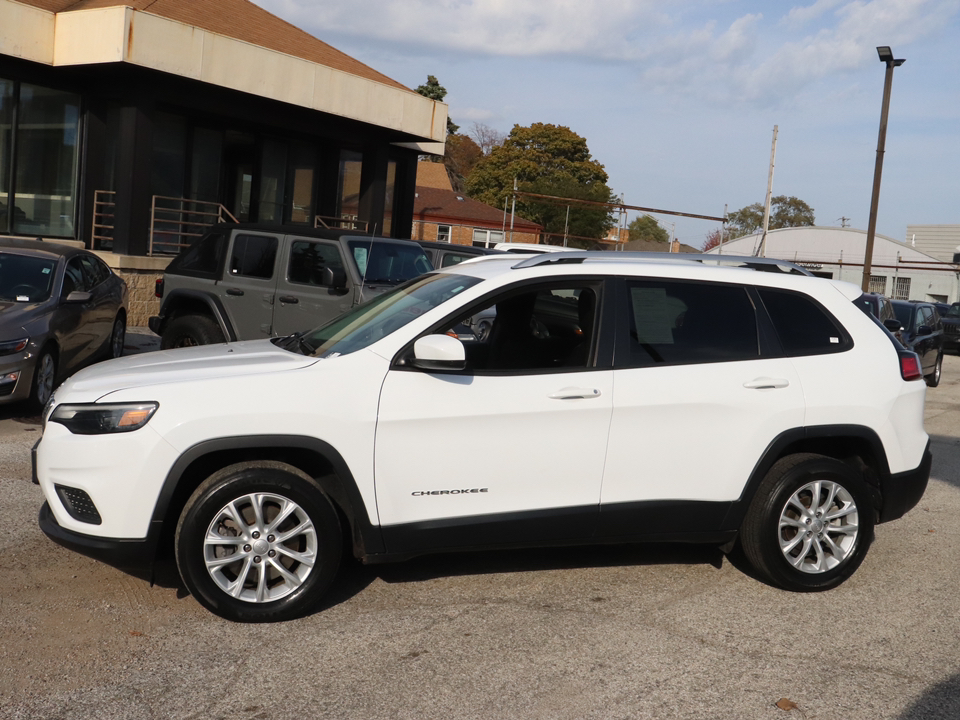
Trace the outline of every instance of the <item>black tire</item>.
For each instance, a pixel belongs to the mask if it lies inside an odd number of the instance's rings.
[[[43,348],[37,358],[31,385],[31,391],[28,403],[29,410],[33,413],[40,413],[43,409],[57,385],[56,380],[58,371],[56,354],[50,346]]]
[[[932,373],[924,377],[926,384],[930,387],[934,388],[938,386],[941,380],[942,372],[943,352],[939,352],[934,369]]]
[[[756,571],[769,582],[787,590],[802,592],[827,590],[840,584],[852,575],[862,562],[872,541],[876,515],[869,491],[859,473],[844,463],[821,455],[799,454],[783,458],[774,464],[758,488],[741,529],[740,540],[745,556]],[[810,508],[818,506],[828,514],[838,513],[832,522],[822,523],[818,514]],[[814,482],[821,481],[818,502],[813,502]]]
[[[192,314],[177,317],[168,324],[161,338],[161,349],[167,349],[219,343],[224,342],[224,336],[218,324],[213,318],[203,315]]]
[[[300,617],[315,609],[335,577],[344,550],[338,512],[313,478],[284,463],[265,461],[236,464],[217,472],[202,483],[186,503],[176,528],[175,551],[177,564],[185,586],[203,606],[223,618],[238,622],[276,622]],[[227,538],[237,537],[237,543],[207,543],[210,531]],[[279,525],[271,526],[283,507],[294,509]],[[231,507],[239,510],[243,524],[232,518]],[[263,520],[258,521],[255,510],[258,506]],[[290,536],[281,543],[281,533],[286,533]],[[312,559],[313,565],[295,558]],[[235,555],[235,562],[222,562]],[[214,564],[208,571],[208,560]]]
[[[124,315],[121,311],[116,318],[108,342],[106,353],[107,358],[114,359],[121,357],[123,355],[126,329],[126,320]]]

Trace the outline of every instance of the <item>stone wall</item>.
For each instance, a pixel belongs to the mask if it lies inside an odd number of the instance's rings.
[[[129,292],[128,317],[127,322],[129,327],[146,327],[150,316],[157,315],[162,300],[155,297],[155,281],[162,277],[164,270],[172,258],[159,256],[149,257],[117,255],[112,253],[96,251],[97,255],[107,263],[127,284]]]

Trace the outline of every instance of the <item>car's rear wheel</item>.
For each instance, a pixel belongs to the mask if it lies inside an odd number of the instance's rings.
[[[45,346],[42,350],[35,366],[30,398],[28,402],[31,410],[36,413],[42,411],[54,391],[57,372],[57,363],[55,354],[51,348]]]
[[[930,387],[936,387],[939,385],[942,374],[943,352],[939,352],[934,369],[932,373],[924,377],[926,384]]]
[[[813,454],[799,454],[783,458],[774,465],[763,480],[752,502],[741,530],[740,540],[746,557],[757,572],[771,583],[791,591],[810,591],[825,590],[839,585],[853,574],[862,562],[872,541],[875,515],[868,490],[860,475],[851,467],[835,459]]]
[[[287,620],[302,616],[314,609],[333,581],[342,555],[341,528],[336,510],[314,479],[285,464],[273,462],[235,464],[214,474],[198,487],[184,508],[177,526],[175,544],[177,564],[186,587],[202,605],[221,617],[238,622],[269,622]]]
[[[116,318],[113,327],[109,343],[109,356],[112,360],[123,356],[126,328],[126,321],[124,316],[121,312]]]
[[[192,314],[180,316],[172,320],[164,331],[161,340],[161,349],[179,348],[218,343],[224,342],[224,336],[219,326],[212,318],[203,315]]]

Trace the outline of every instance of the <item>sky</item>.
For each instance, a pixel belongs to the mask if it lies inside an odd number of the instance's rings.
[[[799,197],[815,209],[817,225],[867,228],[877,151],[885,69],[875,48],[887,44],[905,63],[894,72],[876,232],[904,242],[908,224],[960,224],[960,2],[956,0],[578,0],[255,0],[259,5],[412,89],[434,74],[448,92],[449,115],[464,134],[479,122],[503,132],[537,122],[566,126],[585,138],[593,157],[607,169],[609,186],[630,205],[714,216],[765,200],[774,125],[778,128],[773,194]],[[656,215],[680,241],[697,248],[720,223]]]

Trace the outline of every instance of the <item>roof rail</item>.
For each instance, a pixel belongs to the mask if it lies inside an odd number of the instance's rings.
[[[515,269],[534,267],[551,264],[580,264],[586,262],[649,262],[676,263],[697,262],[701,264],[743,268],[761,271],[813,276],[810,271],[794,263],[774,258],[688,253],[585,251],[575,251],[560,253],[548,253],[527,257],[511,267]]]

